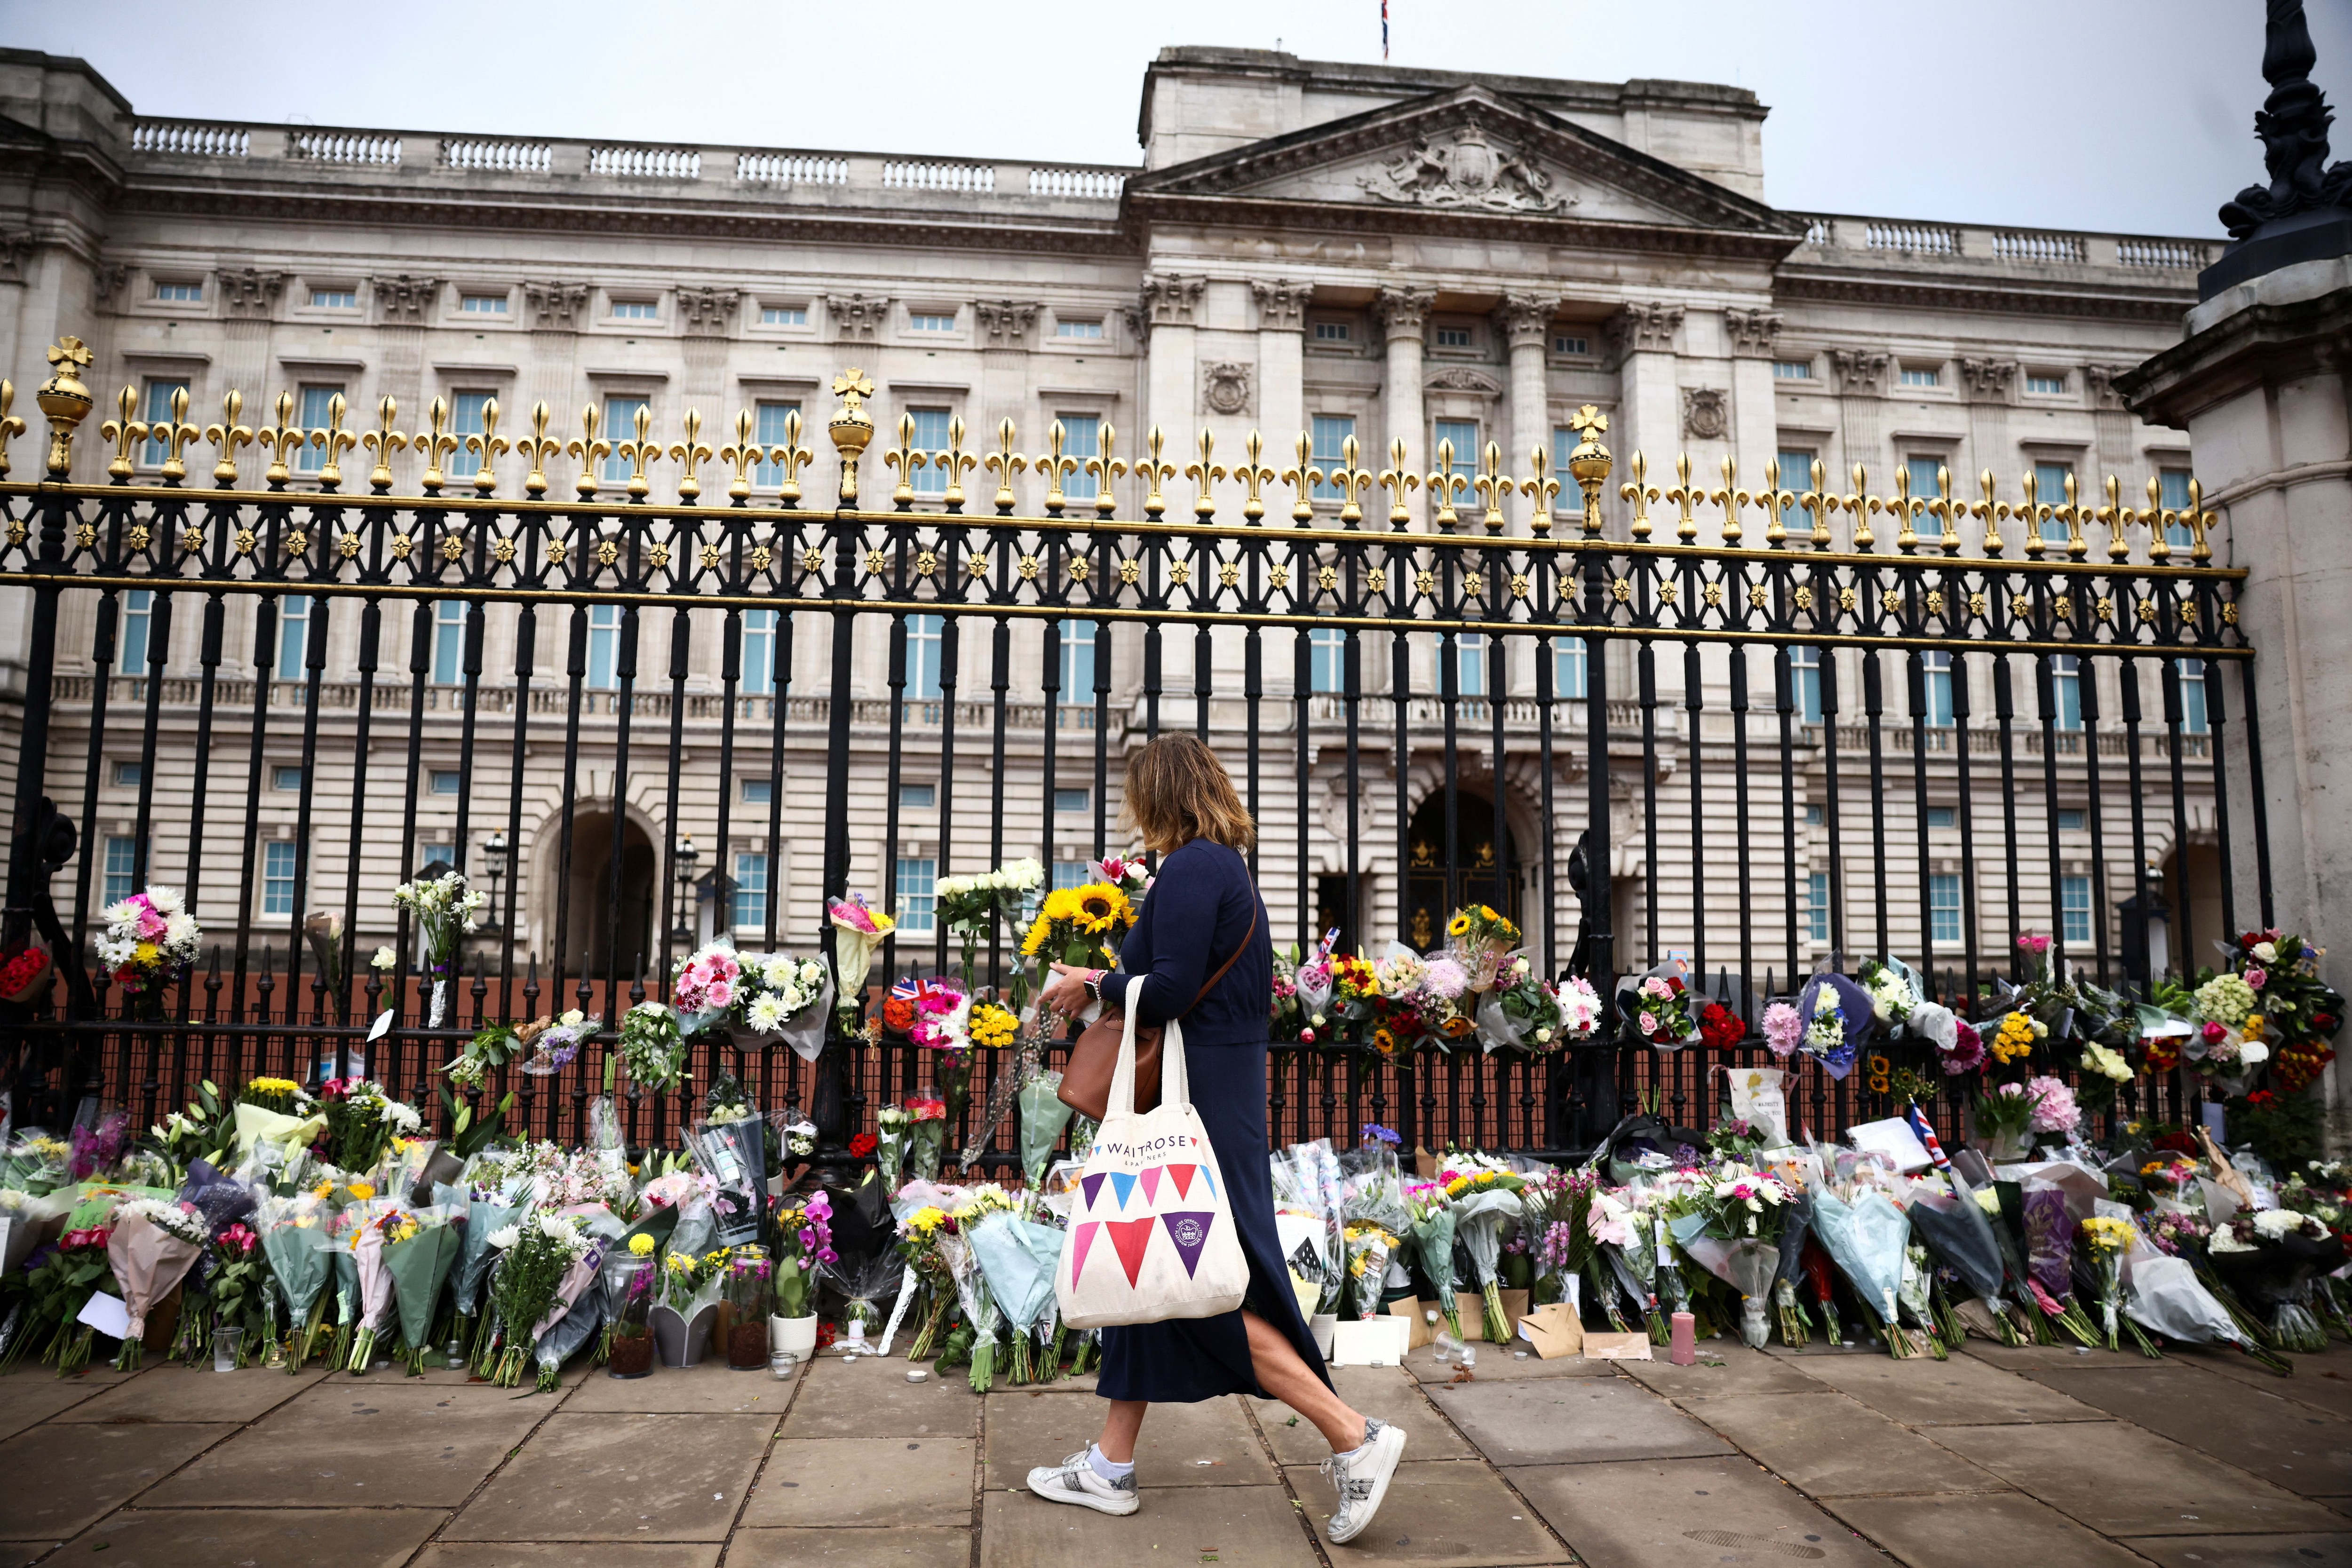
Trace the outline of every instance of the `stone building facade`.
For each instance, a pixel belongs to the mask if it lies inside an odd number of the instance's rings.
[[[2114,379],[2174,340],[2213,242],[1780,211],[1763,201],[1762,103],[1736,88],[1648,79],[1612,84],[1314,62],[1271,51],[1167,48],[1143,78],[1137,167],[1074,166],[892,154],[146,119],[81,61],[0,50],[0,359],[24,406],[58,335],[89,341],[103,401],[125,385],[146,418],[183,388],[200,423],[235,390],[257,423],[284,392],[305,426],[340,392],[362,431],[390,397],[405,429],[443,399],[452,434],[525,434],[536,402],[570,440],[585,407],[618,439],[643,408],[664,441],[696,410],[705,434],[782,443],[790,414],[821,426],[837,370],[864,368],[887,430],[908,413],[926,448],[961,419],[969,450],[1043,451],[1054,423],[1082,463],[1108,424],[1123,458],[1156,426],[1180,466],[1207,432],[1224,462],[1262,431],[1269,463],[1330,462],[1352,435],[1365,468],[1433,468],[1441,440],[1465,473],[1491,441],[1512,475],[1564,459],[1572,410],[1606,410],[1622,480],[1639,452],[1651,486],[1716,485],[1728,459],[1740,484],[1805,489],[1818,460],[1827,490],[1928,491],[1940,466],[1965,497],[1990,469],[2003,497],[2119,476],[2126,498],[2187,480],[2186,440],[2126,413]],[[1083,862],[1115,800],[1093,799],[1093,715],[1067,706],[1106,661],[1116,753],[1143,727],[1136,629],[1071,629],[1063,653],[1057,777],[1040,777],[1043,706],[991,758],[984,703],[966,727],[950,866],[921,789],[901,794],[898,843],[884,845],[885,630],[865,628],[858,647],[860,818],[852,883],[917,907],[927,878],[985,864],[1000,796],[1006,850]],[[824,639],[801,635],[777,677],[787,716],[782,836],[771,842],[758,778],[719,778],[708,702],[686,727],[690,759],[674,820],[659,767],[635,766],[624,812],[633,954],[657,919],[677,834],[698,834],[708,870],[722,791],[731,799],[725,867],[765,881],[796,941],[816,934],[814,841],[793,830],[822,788],[821,732],[789,721],[790,702],[827,686]],[[1349,785],[1328,689],[1307,706],[1315,737],[1302,825],[1295,735],[1262,747],[1263,869],[1284,941],[1303,902],[1365,938],[1413,929],[1398,872],[1390,719],[1370,704],[1360,773],[1361,908],[1335,911]],[[2121,801],[2084,800],[2071,760],[2069,808],[1978,793],[1977,866],[1963,865],[1952,821],[1847,784],[1849,862],[1877,816],[1934,840],[1938,875],[1986,877],[2000,814],[2023,813],[2058,835],[2103,924],[2132,885]],[[411,636],[431,637],[418,839],[476,871],[507,814],[504,741],[481,744],[467,844],[437,780],[457,767],[450,635],[436,611],[390,632],[384,668],[407,671]],[[1887,898],[1906,949],[1946,962],[1957,944],[1926,939],[1908,855],[1885,885],[1827,859],[1817,726],[1797,769],[1800,910],[1760,877],[1756,922],[1817,936],[1816,873],[1855,922]],[[404,810],[405,737],[392,727],[355,810],[313,812],[306,886],[268,907],[339,905],[348,867],[366,881],[362,920],[381,927],[397,850],[361,826]],[[1689,857],[1644,865],[1642,790],[1626,768],[1615,853],[1622,954],[1686,948],[1691,937]],[[1704,754],[1710,815],[1730,801],[1728,664],[1706,648],[1698,729],[1670,710],[1655,785],[1665,822],[1694,816],[1677,755]],[[517,859],[529,946],[551,946],[560,779],[534,742]],[[51,792],[79,802],[89,757],[91,595],[68,596]],[[295,832],[294,797],[270,785],[292,690],[274,695],[263,773],[248,778],[240,717],[215,736],[215,800],[257,789],[260,839]],[[184,681],[165,695],[152,876],[169,883],[186,856],[168,824],[194,769]],[[1502,772],[1517,866],[1563,855],[1577,822],[1541,844],[1533,758],[1514,741]],[[89,876],[102,897],[109,842],[130,831],[113,741],[98,747]],[[610,707],[589,712],[576,809],[611,822]],[[1213,731],[1239,746],[1241,632],[1210,640]],[[1192,722],[1194,638],[1169,637],[1160,718]],[[273,893],[266,867],[202,894],[208,925]],[[2191,773],[2191,878],[2210,889],[2211,792]],[[1288,632],[1265,653],[1271,729],[1293,724]],[[249,678],[271,664],[243,599],[230,604],[227,644]],[[1541,646],[1518,641],[1500,695],[1465,674],[1464,696],[1526,698]],[[1043,629],[1016,626],[1015,697],[1042,695]],[[1782,855],[1778,768],[1752,796],[1760,854]],[[768,756],[766,694],[747,686],[735,758]],[[500,680],[515,663],[510,610],[488,622],[482,666]],[[184,612],[163,654],[166,680],[193,674],[194,617]],[[1474,737],[1455,766],[1465,792],[1491,795],[1495,761]],[[696,643],[688,689],[718,701],[718,638]],[[1429,799],[1442,765],[1417,733],[1409,799]],[[237,864],[241,810],[215,821],[214,865]],[[906,734],[902,781],[919,782],[929,731],[920,715]],[[349,615],[330,638],[329,685],[352,682]],[[1658,659],[1663,709],[1684,702],[1680,648]],[[2105,865],[2090,864],[2085,812],[2114,812]],[[969,633],[959,689],[985,696],[981,635]],[[312,786],[322,801],[352,773],[326,745]],[[1632,668],[1596,671],[1635,728]],[[2148,853],[2166,877],[2181,864],[2167,815]],[[919,628],[915,687],[937,679],[935,635]],[[2007,942],[1999,898],[1979,901],[1985,945]],[[2026,871],[2045,924],[2071,898]],[[0,632],[0,657],[22,670],[22,615]],[[1434,643],[1417,650],[1416,692],[1437,687]],[[703,929],[740,911],[743,888],[702,908]],[[773,497],[784,465],[761,463],[754,495]],[[1034,472],[1014,481],[1027,516],[1044,494]],[[1587,673],[1562,653],[1556,675],[1570,695]],[[1386,655],[1365,657],[1367,690],[1385,691]],[[1769,660],[1756,659],[1757,707],[1770,707]],[[1140,486],[1127,479],[1118,514],[1139,516]],[[116,712],[144,683],[117,673]],[[628,465],[601,469],[615,503]],[[1909,724],[1898,671],[1888,713]],[[2088,744],[2120,747],[2109,717]]]

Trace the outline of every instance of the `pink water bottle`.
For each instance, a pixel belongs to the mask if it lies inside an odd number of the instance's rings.
[[[1676,1312],[1672,1316],[1669,1360],[1672,1364],[1686,1366],[1696,1364],[1695,1338],[1695,1316],[1689,1312]]]

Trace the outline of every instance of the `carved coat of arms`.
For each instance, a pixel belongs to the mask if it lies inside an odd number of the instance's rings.
[[[1554,191],[1551,176],[1517,152],[1493,144],[1475,124],[1458,131],[1450,144],[1440,145],[1426,138],[1417,140],[1409,152],[1357,181],[1363,189],[1383,201],[1442,208],[1475,208],[1505,212],[1542,213],[1560,211],[1576,204],[1575,195]]]

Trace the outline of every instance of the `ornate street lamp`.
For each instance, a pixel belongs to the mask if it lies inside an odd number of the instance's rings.
[[[696,944],[698,921],[695,893],[695,868],[699,857],[689,832],[682,835],[674,857],[677,884],[676,921],[670,939],[680,947],[691,950]]]

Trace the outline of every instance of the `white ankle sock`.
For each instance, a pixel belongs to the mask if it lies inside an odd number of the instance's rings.
[[[1135,1468],[1133,1462],[1119,1463],[1108,1459],[1097,1445],[1089,1445],[1088,1458],[1090,1468],[1103,1479],[1115,1481],[1124,1479],[1132,1473]]]

